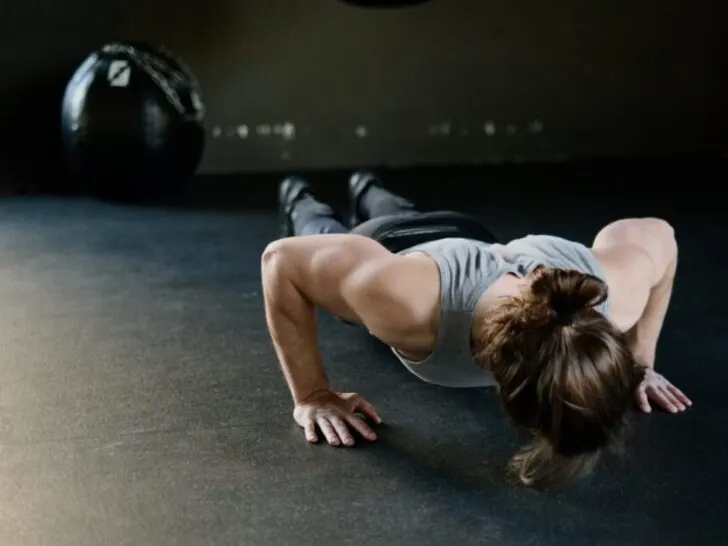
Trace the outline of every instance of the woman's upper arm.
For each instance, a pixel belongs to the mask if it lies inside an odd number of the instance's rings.
[[[642,275],[646,275],[653,286],[657,284],[674,264],[677,258],[677,245],[673,228],[667,221],[657,218],[628,218],[613,222],[604,227],[596,236],[592,247],[597,253],[608,254],[622,254],[638,261],[638,266]],[[617,259],[618,263],[626,261]]]
[[[436,263],[428,259],[418,259],[395,256],[391,259],[382,261],[352,277],[347,296],[360,319],[375,336],[386,343],[392,342],[405,336],[409,337],[424,324],[430,324],[434,315],[439,317],[440,294],[440,274]]]
[[[674,266],[677,254],[673,228],[663,220],[652,218],[636,218],[616,221],[606,226],[597,234],[592,248],[604,271],[612,304],[612,319],[623,331],[631,328],[641,316],[646,306],[653,288]]]
[[[413,288],[418,282],[415,277],[418,273],[416,266],[412,261],[391,253],[378,243],[371,239],[356,235],[331,235],[325,235],[282,239],[271,244],[263,254],[262,263],[263,285],[269,301],[275,297],[272,287],[279,282],[290,283],[308,300],[317,307],[348,321],[363,324],[372,330],[395,329],[411,311],[413,300],[410,296],[417,293]]]
[[[290,283],[308,300],[316,306],[348,320],[353,319],[348,292],[352,290],[352,282],[366,270],[376,267],[379,261],[390,259],[393,255],[375,241],[364,237],[348,234],[329,234],[311,236],[286,238],[275,241],[266,248],[262,256],[262,280],[268,299],[273,298],[275,294],[274,285],[281,283]]]

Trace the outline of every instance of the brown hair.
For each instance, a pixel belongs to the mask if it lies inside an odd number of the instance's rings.
[[[604,449],[620,445],[634,391],[643,376],[643,370],[638,368],[628,348],[624,334],[594,308],[607,299],[607,285],[596,277],[574,271],[540,268],[530,274],[531,283],[520,296],[507,299],[490,313],[475,343],[476,358],[494,374],[504,410],[517,427],[534,435],[534,441],[511,458],[510,467],[524,484],[536,488],[557,485],[590,471]]]

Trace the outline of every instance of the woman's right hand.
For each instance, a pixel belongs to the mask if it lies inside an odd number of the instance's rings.
[[[313,393],[296,405],[293,413],[296,423],[304,429],[306,440],[311,443],[317,443],[319,439],[317,430],[321,432],[328,443],[333,446],[354,446],[355,440],[352,431],[356,431],[364,438],[370,441],[375,441],[377,437],[374,431],[365,420],[361,419],[357,414],[361,414],[366,418],[379,425],[382,421],[373,405],[356,393],[339,393],[328,390],[321,390]]]

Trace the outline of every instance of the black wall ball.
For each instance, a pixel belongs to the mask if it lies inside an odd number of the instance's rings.
[[[415,6],[431,1],[429,0],[341,0],[342,2],[360,7],[369,8],[402,8]]]
[[[203,154],[205,137],[204,122],[205,111],[199,86],[192,72],[175,56],[163,47],[137,43],[111,42],[92,53],[78,68],[67,85],[62,102],[61,131],[63,150],[68,166],[89,190],[99,196],[117,199],[156,199],[180,191],[196,172]]]

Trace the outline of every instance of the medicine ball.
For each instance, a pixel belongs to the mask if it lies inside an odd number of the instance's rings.
[[[430,0],[341,0],[342,2],[360,7],[371,8],[397,8],[410,7],[428,2]]]
[[[61,122],[63,151],[69,167],[87,189],[99,196],[116,199],[133,200],[165,197],[183,188],[196,171],[204,150],[204,107],[197,81],[189,69],[170,52],[163,48],[144,44],[113,42],[92,53],[77,69],[67,86],[63,97]]]

